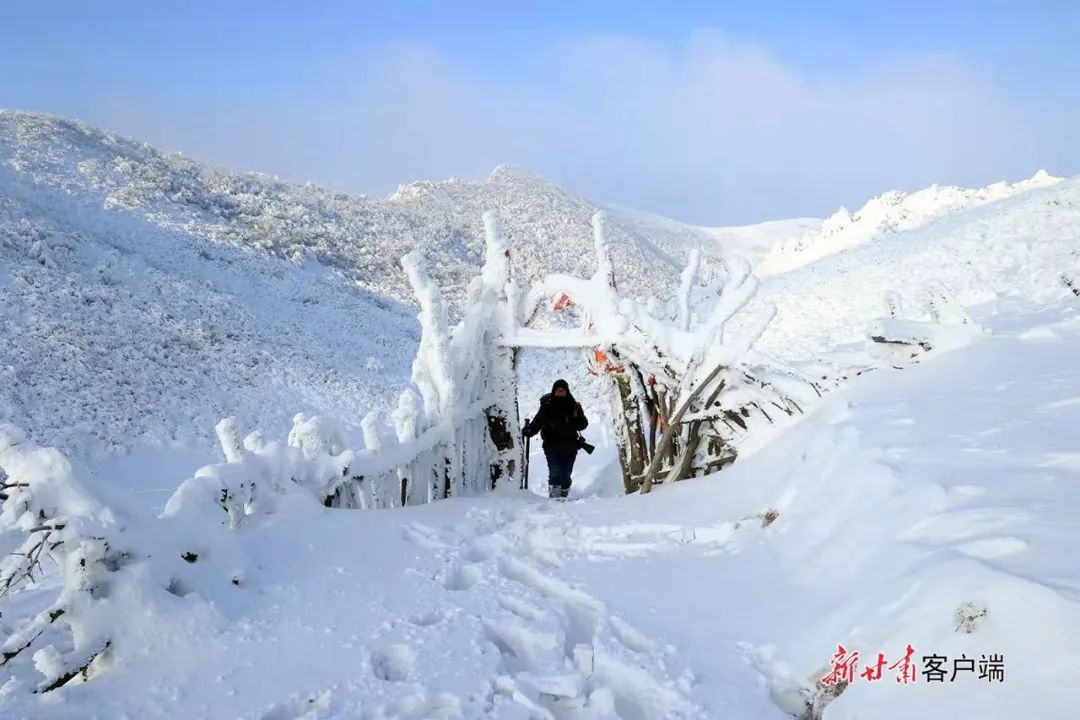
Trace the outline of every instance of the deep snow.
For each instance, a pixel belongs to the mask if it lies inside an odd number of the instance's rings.
[[[491,205],[504,211],[523,280],[552,269],[591,274],[586,219],[594,207],[522,171],[500,168],[487,183],[416,183],[378,201],[217,171],[66,121],[3,112],[0,136],[0,421],[20,424],[35,442],[59,446],[88,490],[165,565],[137,562],[125,571],[140,579],[106,604],[129,618],[111,667],[90,682],[35,696],[31,667],[0,668],[0,716],[20,718],[623,718],[781,718],[804,714],[810,701],[830,718],[1069,718],[1080,701],[1080,574],[1077,570],[1080,372],[1080,274],[1080,179],[884,195],[844,222],[802,219],[745,228],[697,229],[627,210],[613,210],[613,239],[621,287],[674,291],[684,253],[706,242],[764,257],[761,300],[778,308],[758,350],[835,386],[794,426],[755,437],[737,464],[714,476],[622,497],[599,380],[588,374],[579,350],[524,350],[519,365],[522,416],[562,373],[586,404],[597,455],[581,458],[571,502],[558,505],[517,490],[381,512],[330,510],[301,493],[239,531],[206,525],[203,560],[192,566],[178,559],[177,518],[155,519],[177,484],[217,456],[213,427],[225,414],[280,439],[298,410],[338,415],[358,443],[360,417],[405,387],[418,330],[395,263],[414,243],[426,248],[452,298],[478,261],[480,211]],[[857,681],[826,706],[817,686],[839,644],[862,653],[860,670],[882,651],[893,663],[910,643],[916,655],[1004,655],[1004,683],[969,675],[942,684]],[[0,629],[45,606],[58,587],[54,574],[5,603]],[[932,338],[930,353],[886,355],[867,339],[869,329],[882,327]],[[532,489],[544,492],[542,453],[533,448]],[[573,317],[548,317],[547,326],[571,325]]]
[[[932,686],[920,675],[914,685],[859,680],[826,708],[826,718],[1068,718],[1080,700],[1080,575],[1077,571],[1076,480],[1080,465],[1074,430],[1080,418],[1080,316],[1074,302],[1037,310],[1005,300],[977,315],[994,333],[976,344],[905,370],[871,372],[825,398],[807,417],[773,443],[723,473],[637,496],[556,504],[516,491],[392,511],[331,511],[312,504],[232,535],[230,555],[244,558],[245,584],[173,600],[131,623],[145,644],[92,682],[39,698],[10,683],[0,701],[8,717],[90,717],[350,718],[355,717],[782,718],[804,706],[800,688],[825,673],[836,643],[896,659],[908,643],[921,655],[1004,655],[1005,681],[993,684],[973,674]],[[970,606],[986,612],[964,633],[957,616]],[[762,517],[771,509],[779,514],[766,528]]]

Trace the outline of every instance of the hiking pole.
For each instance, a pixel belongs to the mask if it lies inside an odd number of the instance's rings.
[[[522,489],[528,489],[529,455],[530,457],[530,437],[523,432],[524,442],[524,459],[523,464]],[[527,417],[524,425],[527,427],[530,421]]]

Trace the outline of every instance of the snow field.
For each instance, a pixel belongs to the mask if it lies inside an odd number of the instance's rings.
[[[762,358],[850,377],[791,428],[755,435],[731,469],[642,496],[619,497],[601,378],[588,375],[579,351],[528,350],[519,366],[522,418],[556,376],[566,376],[593,421],[586,436],[601,447],[577,471],[574,502],[552,504],[517,490],[383,512],[332,511],[296,482],[319,483],[342,468],[300,479],[302,449],[267,454],[279,494],[238,499],[236,531],[220,523],[215,471],[249,482],[232,462],[202,475],[205,493],[180,491],[158,519],[171,488],[208,461],[216,423],[224,416],[281,437],[295,413],[316,410],[344,419],[334,434],[313,427],[325,416],[300,415],[297,446],[336,438],[315,456],[380,440],[365,411],[392,407],[418,339],[395,264],[402,248],[423,245],[450,297],[428,320],[447,341],[447,320],[470,294],[463,280],[479,264],[480,210],[498,206],[522,240],[513,260],[523,279],[542,270],[593,271],[586,223],[594,208],[523,172],[500,167],[487,183],[416,183],[379,202],[213,171],[74,124],[0,114],[0,261],[0,328],[11,338],[0,355],[0,419],[25,425],[28,437],[3,427],[8,474],[52,473],[44,504],[82,521],[67,525],[74,560],[5,601],[1,633],[79,593],[78,558],[107,556],[100,596],[69,633],[52,630],[30,661],[0,668],[0,716],[43,718],[521,718],[646,720],[652,718],[1072,718],[1080,705],[1080,581],[1078,554],[1080,369],[1080,181],[1044,177],[971,191],[949,188],[882,195],[856,213],[743,228],[697,229],[624,211],[611,212],[613,254],[620,286],[676,289],[681,258],[709,237],[763,256],[789,232],[801,235],[765,257],[759,300],[778,309],[758,348]],[[968,678],[940,684],[856,681],[832,700],[819,686],[838,644],[894,659],[906,646],[951,657],[1005,656],[1004,683]],[[114,650],[59,692],[34,695],[31,690],[95,650],[110,632]],[[690,321],[705,287],[679,288],[671,319]],[[868,344],[874,332],[927,341],[927,353]],[[424,389],[444,409],[455,407],[452,381]],[[226,448],[266,446],[218,424]],[[534,445],[532,489],[544,489],[542,455]],[[2,519],[25,531],[36,520],[13,510]],[[437,379],[437,347],[428,349],[428,379]],[[60,447],[22,457],[33,441]],[[151,503],[131,497],[128,488],[156,493]]]

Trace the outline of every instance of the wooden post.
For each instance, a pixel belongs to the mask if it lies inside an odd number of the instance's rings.
[[[693,402],[701,393],[726,367],[722,365],[714,368],[700,384],[690,390],[688,396],[684,399],[676,412],[672,415],[664,432],[657,450],[644,474],[640,492],[644,494],[650,492],[657,473],[660,468],[660,461],[672,448],[675,440],[674,436],[676,429],[680,426],[682,417],[689,409]],[[725,384],[723,380],[714,392],[714,396],[719,394]]]
[[[490,463],[490,489],[495,489],[498,480],[505,475],[511,478],[515,476],[517,471],[517,459],[514,454],[515,445],[514,436],[506,417],[497,406],[493,405],[485,410],[488,434],[498,454],[495,460]]]
[[[612,412],[619,413],[616,425],[616,441],[625,490],[628,495],[638,489],[638,480],[645,468],[647,457],[647,443],[638,398],[634,392],[628,371],[611,372],[615,401]]]

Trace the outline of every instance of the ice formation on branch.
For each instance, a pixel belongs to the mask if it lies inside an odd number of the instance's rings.
[[[594,372],[611,374],[615,427],[626,488],[630,492],[644,480],[646,489],[662,467],[672,479],[715,469],[732,460],[739,437],[746,432],[751,415],[769,421],[801,410],[795,398],[817,393],[813,385],[758,359],[751,365],[751,351],[775,313],[774,307],[762,304],[748,313],[759,284],[745,259],[735,257],[725,261],[726,281],[709,286],[709,296],[694,304],[690,295],[701,285],[702,256],[694,250],[673,291],[673,303],[665,304],[654,298],[636,299],[620,293],[605,231],[605,216],[598,212],[593,219],[593,240],[597,269],[590,279],[551,274],[534,285],[527,294],[523,316],[527,323],[541,303],[557,297],[563,305],[570,301],[581,311],[582,323],[577,333],[560,332],[557,337],[518,327],[501,342],[507,345],[577,345],[589,350]],[[728,324],[741,314],[738,332],[728,332]],[[774,380],[781,375],[789,379],[783,391]],[[657,446],[656,433],[664,433]],[[683,414],[691,420],[682,424]]]
[[[207,508],[219,507],[231,528],[239,528],[256,512],[274,512],[278,505],[298,493],[314,497],[327,506],[369,508],[429,502],[449,495],[476,494],[493,488],[497,482],[516,482],[521,455],[515,439],[518,423],[512,349],[497,343],[506,328],[514,327],[519,293],[511,278],[509,248],[500,232],[498,216],[485,213],[486,248],[484,266],[468,288],[466,309],[459,324],[450,328],[446,299],[428,272],[423,256],[416,250],[401,260],[420,307],[421,340],[411,369],[414,388],[404,391],[388,423],[372,412],[360,423],[366,447],[358,450],[348,449],[343,429],[327,417],[297,415],[286,444],[262,441],[240,443],[234,420],[224,419],[216,429],[227,462],[202,468],[176,491],[164,510],[167,516],[206,512]]]

